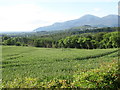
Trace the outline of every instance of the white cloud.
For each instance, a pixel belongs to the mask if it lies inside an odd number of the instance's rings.
[[[14,31],[27,30],[25,31],[30,30],[32,30],[36,28],[41,26],[48,25],[52,24],[53,22],[62,21],[64,21],[72,18],[74,17],[67,17],[66,15],[56,12],[52,12],[48,10],[32,4],[20,4],[22,5],[9,6],[5,7],[5,6],[0,7],[0,31],[12,31],[10,30]]]
[[[101,8],[95,8],[92,10],[96,12],[101,11]]]

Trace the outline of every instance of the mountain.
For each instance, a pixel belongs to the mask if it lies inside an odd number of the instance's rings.
[[[81,26],[88,25],[95,27],[114,27],[118,25],[118,15],[109,15],[101,18],[93,15],[88,15],[90,14],[83,16],[80,18],[76,19],[63,22],[61,22],[55,23],[49,26],[40,27],[34,30],[35,31],[46,31],[61,30],[68,29],[73,27],[77,27]]]

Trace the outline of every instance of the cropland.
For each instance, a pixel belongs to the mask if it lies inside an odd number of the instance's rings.
[[[107,49],[88,49],[58,48],[39,48],[35,47],[15,46],[2,46],[2,88],[118,88],[118,82],[119,84],[118,77],[118,50],[117,48]]]

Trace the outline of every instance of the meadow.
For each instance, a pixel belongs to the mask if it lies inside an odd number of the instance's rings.
[[[48,88],[76,88],[86,88],[107,87],[114,88],[116,84],[118,78],[116,74],[117,73],[118,59],[118,49],[114,48],[115,49],[81,49],[61,48],[39,48],[33,47],[13,46],[2,46],[2,87],[5,88],[39,88],[43,87]],[[89,76],[90,74],[90,79],[86,82],[85,78],[87,78],[84,76]],[[108,76],[109,79],[106,79],[105,76]],[[109,78],[110,79],[112,80],[110,82]],[[97,85],[94,83],[98,83]],[[96,81],[92,80],[95,79]],[[104,81],[107,80],[109,81]]]

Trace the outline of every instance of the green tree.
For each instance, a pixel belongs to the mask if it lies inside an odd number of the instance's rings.
[[[16,42],[16,46],[21,46],[21,43],[20,42]]]
[[[15,40],[10,38],[4,41],[5,46],[6,45],[15,45]]]

